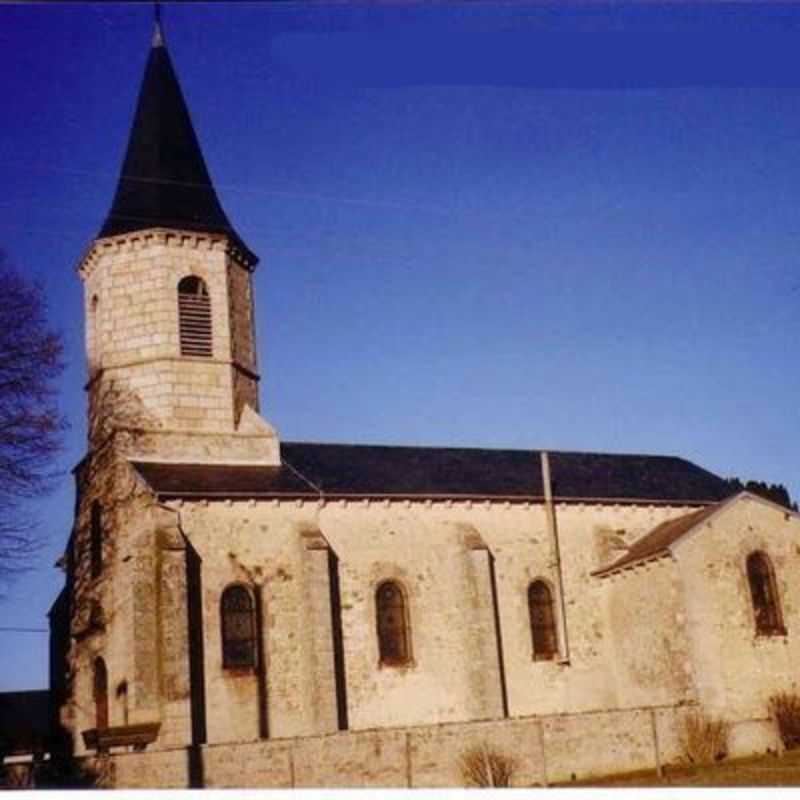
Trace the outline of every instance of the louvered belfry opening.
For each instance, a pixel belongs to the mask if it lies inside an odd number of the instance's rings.
[[[182,279],[178,285],[179,334],[180,344],[180,352],[182,356],[212,357],[212,324],[210,299],[205,282],[196,276],[189,276]]]

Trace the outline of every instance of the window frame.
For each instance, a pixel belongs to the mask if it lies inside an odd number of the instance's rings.
[[[410,607],[407,590],[404,584],[396,578],[386,578],[377,584],[374,592],[376,636],[378,651],[378,662],[380,667],[402,668],[414,665],[410,619]],[[384,621],[384,613],[389,609],[381,603],[381,593],[388,587],[394,587],[400,600],[400,614],[401,626],[393,633],[400,636],[401,654],[395,655],[387,650],[385,638],[389,624]],[[390,647],[389,650],[398,648]]]
[[[526,594],[527,600],[528,625],[531,638],[532,661],[553,661],[558,660],[560,653],[560,640],[559,635],[555,593],[549,581],[540,577],[533,580],[529,583]],[[537,602],[534,593],[539,586],[546,591],[547,603]],[[534,608],[542,609],[547,608],[546,616],[550,618],[543,621],[534,619]]]
[[[781,602],[777,584],[774,566],[768,554],[762,550],[754,550],[748,554],[745,563],[745,572],[749,589],[750,601],[756,635],[761,637],[780,636],[786,636],[787,632],[783,618]]]
[[[93,666],[93,677],[92,688],[93,700],[95,711],[95,729],[99,731],[105,730],[109,727],[110,717],[110,708],[108,690],[109,681],[108,678],[108,669],[102,656],[98,656],[94,659]]]
[[[90,561],[90,573],[93,580],[101,577],[104,568],[103,559],[104,530],[103,529],[103,510],[102,505],[97,499],[91,502],[90,511],[90,524],[89,539]]]
[[[200,276],[189,274],[181,278],[177,284],[178,344],[180,357],[212,359],[214,350],[213,317],[210,290],[206,281]],[[193,290],[181,290],[188,284],[192,284]]]
[[[220,638],[222,653],[222,666],[223,670],[240,671],[253,671],[257,669],[259,664],[258,643],[258,623],[254,593],[250,587],[243,583],[238,582],[229,584],[224,588],[220,596],[219,606],[220,616]],[[250,637],[232,635],[230,617],[235,614],[249,617],[250,629]],[[242,591],[247,598],[249,608],[245,609],[225,608],[226,596],[230,597],[235,592]],[[246,642],[249,655],[246,659],[231,655],[231,648]]]

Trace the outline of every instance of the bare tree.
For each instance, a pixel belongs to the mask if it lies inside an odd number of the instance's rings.
[[[4,253],[0,250],[0,587],[31,566],[32,559],[42,543],[32,502],[53,488],[57,472],[55,461],[66,425],[56,403],[56,381],[63,369],[61,336],[49,325],[42,287],[23,276],[10,265]]]

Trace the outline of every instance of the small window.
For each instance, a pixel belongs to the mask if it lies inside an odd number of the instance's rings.
[[[99,332],[99,299],[96,294],[91,297],[90,306],[89,322],[88,331],[88,341],[91,357],[96,358],[98,354],[100,341]]]
[[[189,276],[182,279],[178,285],[179,338],[181,356],[212,357],[212,327],[210,299],[207,287],[203,280],[195,276]]]
[[[783,623],[773,567],[768,556],[762,552],[754,552],[747,557],[747,573],[750,589],[755,621],[756,632],[760,635],[785,635],[786,631]]]
[[[94,662],[93,691],[93,696],[95,708],[95,726],[97,730],[103,730],[108,728],[109,713],[108,704],[108,679],[106,666],[104,661],[101,657],[97,657]]]
[[[128,681],[123,681],[119,683],[116,692],[116,698],[121,707],[122,711],[123,724],[128,726],[129,722]]]
[[[378,586],[376,593],[377,630],[379,649],[380,663],[386,665],[402,665],[408,663],[411,659],[407,612],[405,595],[399,584],[393,581],[386,581]]]
[[[98,501],[94,501],[91,506],[90,519],[90,551],[91,573],[92,578],[98,578],[102,572],[103,566],[103,541],[102,518],[102,507]]]
[[[551,660],[556,658],[558,651],[556,626],[553,599],[549,586],[543,580],[536,580],[529,586],[528,595],[529,616],[532,639],[533,655],[533,660]]]
[[[223,668],[254,668],[256,664],[256,635],[255,612],[252,595],[246,587],[241,585],[227,587],[221,597],[221,615],[223,662]]]

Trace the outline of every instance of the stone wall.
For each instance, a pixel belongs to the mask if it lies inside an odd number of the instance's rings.
[[[191,752],[186,749],[111,755],[113,783],[117,788],[184,788],[192,784],[218,788],[456,787],[465,785],[459,764],[462,755],[471,745],[483,745],[514,758],[517,764],[512,783],[516,787],[544,786],[608,774],[656,768],[680,760],[680,730],[685,715],[696,710],[691,705],[511,719],[503,721],[465,723],[341,733],[304,738],[208,745]],[[763,720],[741,721],[736,728],[747,729],[747,753],[775,750],[778,742],[773,727]]]
[[[552,547],[541,504],[386,502],[223,501],[174,503],[182,529],[202,560],[206,695],[209,743],[255,737],[259,723],[258,683],[256,674],[222,669],[219,599],[227,584],[238,582],[261,587],[264,601],[263,635],[267,666],[267,700],[270,734],[281,737],[311,735],[337,730],[329,581],[323,565],[329,556],[310,543],[317,540],[337,555],[349,729],[363,729],[502,718],[504,685],[510,716],[680,703],[691,699],[691,680],[687,671],[688,641],[674,630],[681,607],[674,562],[668,561],[649,572],[611,582],[590,575],[599,565],[592,545],[594,532],[611,526],[634,538],[684,509],[657,507],[558,506],[570,651],[568,661],[533,661],[527,601],[527,586],[538,577],[557,587]],[[381,666],[377,647],[375,591],[380,581],[397,579],[407,591],[412,660],[402,667]],[[498,622],[502,641],[504,682],[497,647]],[[492,559],[497,593],[497,620],[492,595]]]
[[[699,702],[716,712],[739,718],[756,718],[763,715],[770,696],[780,690],[797,691],[799,682],[797,666],[800,661],[800,582],[800,517],[764,500],[745,495],[725,506],[675,546],[675,557],[682,576],[687,613],[685,624],[691,644]],[[786,629],[784,635],[765,635],[757,633],[746,567],[747,556],[755,551],[761,551],[769,557],[775,572],[777,599]]]
[[[569,659],[533,660],[526,594],[530,581],[541,577],[558,586],[542,505],[456,502],[255,500],[178,502],[140,514],[118,539],[114,582],[105,581],[104,607],[118,611],[103,633],[82,640],[74,663],[76,732],[91,726],[91,658],[101,652],[108,665],[111,690],[127,680],[129,693],[121,700],[111,691],[111,723],[122,724],[127,704],[130,722],[161,720],[159,739],[151,748],[168,749],[193,742],[214,745],[260,738],[287,739],[334,733],[342,724],[342,684],[346,692],[347,727],[351,732],[497,720],[507,711],[511,718],[700,703],[710,711],[737,722],[732,741],[735,752],[748,752],[761,737],[769,695],[780,689],[796,689],[791,665],[800,659],[794,635],[800,600],[788,577],[800,568],[798,518],[760,500],[735,501],[706,527],[675,545],[676,553],[603,579],[591,574],[607,556],[608,531],[624,542],[642,535],[663,520],[686,510],[672,507],[558,506]],[[220,623],[220,595],[230,583],[243,583],[260,594],[264,670],[223,668]],[[408,596],[412,660],[400,667],[380,664],[376,632],[375,587],[388,578],[401,582]],[[789,636],[755,636],[744,559],[754,547],[771,553]],[[196,555],[199,576],[198,617],[191,631],[203,644],[194,657],[189,643],[186,566],[189,550]],[[336,553],[344,676],[336,669],[330,566]],[[200,702],[205,732],[190,734]],[[570,739],[572,722],[564,722],[558,739]],[[629,735],[648,729],[631,717]],[[188,679],[199,658],[201,681]],[[633,738],[623,748],[635,753],[642,744]]]
[[[250,272],[231,255],[226,237],[154,230],[97,240],[81,265],[87,312],[87,349],[91,377],[99,376],[106,388],[110,382],[136,399],[152,428],[154,420],[164,428],[194,431],[234,430],[245,402],[255,409],[258,404]],[[211,304],[213,357],[207,359],[180,356],[177,284],[188,274],[202,278],[208,289]],[[90,415],[97,413],[101,394],[99,386],[92,393]]]

